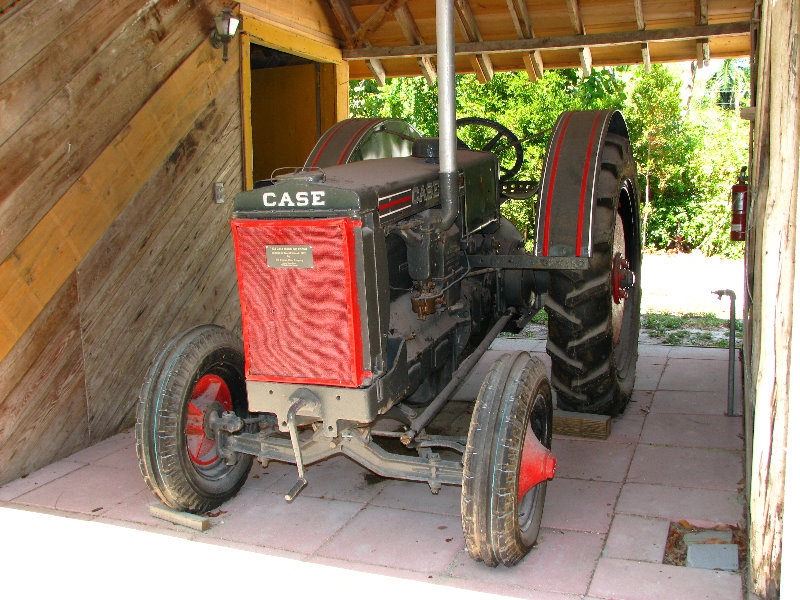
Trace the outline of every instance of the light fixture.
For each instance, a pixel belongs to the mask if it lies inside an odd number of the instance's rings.
[[[228,46],[232,38],[234,37],[240,21],[239,19],[233,16],[230,9],[223,9],[220,14],[214,17],[215,28],[211,35],[210,40],[214,48],[223,47],[223,61],[227,62],[228,58]]]

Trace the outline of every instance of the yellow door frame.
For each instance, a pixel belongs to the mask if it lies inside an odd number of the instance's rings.
[[[251,91],[250,44],[254,43],[323,64],[320,74],[320,107],[333,106],[333,110],[322,111],[322,131],[326,130],[336,122],[349,117],[349,64],[342,59],[341,50],[337,47],[328,45],[300,34],[276,26],[249,15],[242,14],[242,32],[239,37],[240,41],[240,74],[242,125],[243,175],[244,189],[253,189],[253,146],[251,112]]]

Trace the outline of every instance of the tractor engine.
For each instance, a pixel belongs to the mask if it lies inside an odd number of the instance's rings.
[[[298,414],[310,420],[321,420],[327,436],[337,437],[341,422],[369,423],[401,400],[417,405],[429,403],[450,379],[462,356],[482,338],[499,316],[513,307],[521,318],[509,326],[520,327],[525,316],[531,314],[537,278],[532,270],[470,269],[469,254],[524,254],[522,236],[510,222],[499,216],[498,163],[493,153],[458,150],[459,213],[454,223],[444,231],[440,225],[439,172],[436,158],[438,139],[416,139],[412,156],[354,163],[302,171],[277,178],[236,197],[233,227],[242,313],[249,411],[275,413],[282,428],[300,385],[318,402],[306,402]]]

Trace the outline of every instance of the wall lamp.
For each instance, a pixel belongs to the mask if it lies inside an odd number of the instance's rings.
[[[233,16],[230,9],[223,9],[220,14],[214,17],[215,28],[211,35],[210,40],[214,48],[223,48],[223,61],[228,62],[228,47],[230,42],[236,33],[240,20]]]

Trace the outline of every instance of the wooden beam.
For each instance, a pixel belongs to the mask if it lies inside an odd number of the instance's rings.
[[[265,22],[256,17],[246,14],[242,14],[242,32],[256,38],[258,44],[308,59],[316,62],[339,63],[342,59],[341,49],[336,46],[323,43]]]
[[[353,35],[360,29],[360,25],[349,3],[344,0],[327,0],[346,38],[346,41],[352,39]],[[380,87],[384,87],[386,78],[385,71],[382,64],[378,58],[369,58],[367,61],[367,66]],[[371,44],[367,41],[363,41],[363,46],[367,49],[371,48]]]
[[[706,37],[697,41],[697,65],[699,69],[707,65],[710,57],[710,52],[709,41]],[[708,25],[708,0],[695,0],[695,13],[696,25]]]
[[[523,39],[531,39],[535,37],[532,25],[530,14],[525,0],[506,0],[518,38]],[[533,81],[543,76],[544,70],[541,52],[537,51],[523,54],[523,60],[530,80]]]
[[[750,35],[750,21],[727,23],[638,31],[615,32],[558,37],[459,43],[455,44],[455,55],[465,55],[478,53],[493,54],[516,53],[539,50],[562,49],[578,49],[582,47],[609,46],[662,41],[675,41],[726,36]],[[343,50],[341,55],[345,61],[364,60],[369,58],[388,59],[405,57],[426,56],[435,57],[437,46],[430,44],[414,46],[393,46]]]
[[[646,30],[646,23],[644,15],[642,0],[633,0],[637,26],[639,30]],[[651,61],[650,57],[649,44],[645,42],[641,44],[641,50],[642,58],[646,73],[649,73],[651,69]]]
[[[566,0],[568,12],[575,33],[581,35],[585,35],[585,29],[577,0]],[[585,78],[591,74],[592,62],[591,52],[588,47],[581,47],[579,50],[579,58],[583,75]]]
[[[350,39],[351,47],[358,47],[365,41],[367,36],[381,25],[389,14],[394,12],[397,7],[405,4],[407,0],[386,0],[353,34]]]
[[[454,4],[456,12],[456,20],[465,39],[469,42],[476,42],[481,43],[483,39],[480,33],[473,13],[469,4],[468,0],[454,0]],[[486,83],[493,78],[494,70],[491,60],[488,54],[476,53],[471,59],[477,77],[480,83]]]
[[[395,11],[394,15],[408,43],[414,45],[421,45],[426,43],[407,4],[403,3]],[[430,57],[418,57],[417,61],[424,76],[429,85],[433,85],[436,80],[436,69]]]

